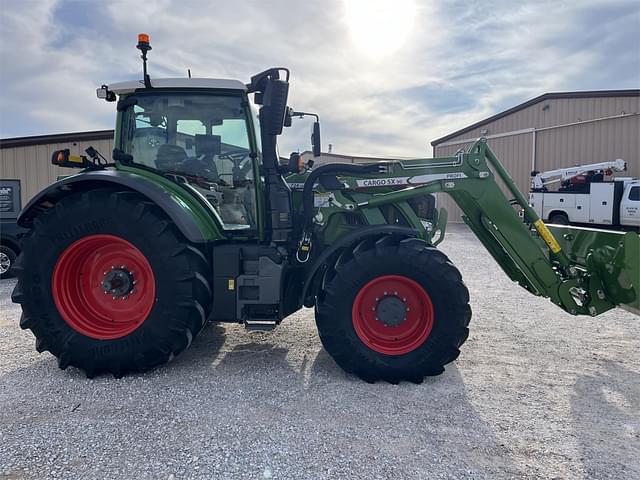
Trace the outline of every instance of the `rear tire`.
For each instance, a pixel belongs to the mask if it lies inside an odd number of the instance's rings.
[[[369,382],[384,380],[394,383],[404,380],[420,383],[424,377],[442,373],[445,365],[458,357],[460,347],[467,338],[471,312],[468,292],[458,271],[444,254],[418,238],[403,239],[390,235],[377,239],[368,239],[341,255],[334,267],[325,273],[324,284],[317,298],[316,319],[320,338],[326,350],[343,369]]]
[[[24,238],[23,249],[15,268],[19,280],[12,295],[13,302],[21,304],[23,312],[20,325],[24,329],[30,329],[36,337],[36,349],[40,352],[47,350],[57,357],[60,368],[74,366],[84,370],[89,377],[102,373],[111,373],[118,377],[129,372],[141,372],[166,363],[190,345],[191,341],[204,325],[211,305],[210,269],[205,256],[185,239],[175,226],[157,206],[139,194],[129,191],[96,190],[67,196],[34,220],[34,227]]]
[[[0,245],[0,279],[10,278],[13,274],[11,270],[16,260],[17,256],[13,249],[3,245]]]

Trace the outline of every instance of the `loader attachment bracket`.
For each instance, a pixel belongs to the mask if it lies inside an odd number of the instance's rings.
[[[637,233],[555,225],[548,226],[553,233],[558,242],[576,268],[584,269],[589,275],[588,293],[591,299],[589,314],[595,315],[616,305],[636,313],[640,313],[640,237]]]

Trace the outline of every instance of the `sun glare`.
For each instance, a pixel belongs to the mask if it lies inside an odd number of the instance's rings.
[[[395,52],[404,44],[412,28],[416,12],[414,0],[345,0],[345,7],[346,19],[353,41],[360,50],[370,56],[374,57],[385,56]]]

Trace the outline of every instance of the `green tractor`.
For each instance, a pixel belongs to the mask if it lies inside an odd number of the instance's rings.
[[[269,330],[303,307],[313,307],[322,345],[341,367],[367,381],[421,381],[425,376],[441,374],[446,364],[456,359],[468,335],[471,316],[468,291],[457,268],[435,247],[444,237],[446,212],[433,209],[433,193],[449,193],[465,213],[464,220],[510,278],[535,295],[545,296],[571,314],[597,315],[619,305],[637,310],[640,279],[638,234],[544,226],[484,140],[452,157],[363,164],[325,164],[314,168],[294,154],[283,164],[277,155],[276,139],[295,118],[310,115],[288,108],[289,70],[275,67],[254,76],[248,84],[232,80],[185,78],[151,79],[147,73],[148,36],[140,35],[138,45],[143,57],[143,80],[101,86],[98,96],[117,105],[113,163],[91,148],[81,158],[64,151],[54,152],[53,164],[83,168],[81,172],[56,182],[34,197],[21,213],[19,224],[29,229],[23,240],[23,250],[14,268],[19,280],[11,298],[22,306],[21,327],[33,331],[38,352],[47,350],[57,357],[60,369],[75,365],[91,377],[105,372],[118,376],[162,366],[187,347],[208,321],[242,323],[249,329]],[[316,117],[312,139],[314,155],[320,154],[320,128]]]

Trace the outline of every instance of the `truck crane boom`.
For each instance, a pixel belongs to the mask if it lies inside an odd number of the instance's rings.
[[[587,172],[595,171],[609,170],[619,172],[627,170],[626,162],[622,159],[615,160],[557,169],[543,172],[532,172],[531,187],[533,191],[542,189],[548,185],[554,183],[565,181]]]

